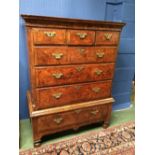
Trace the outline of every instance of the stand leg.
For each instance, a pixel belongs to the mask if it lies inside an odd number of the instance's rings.
[[[107,115],[105,116],[104,121],[103,127],[105,130],[108,126],[109,127],[111,115],[112,108],[112,104],[109,104],[107,108]]]
[[[110,121],[106,121],[105,123],[104,121],[103,127],[104,129],[108,128],[110,123],[108,122]]]

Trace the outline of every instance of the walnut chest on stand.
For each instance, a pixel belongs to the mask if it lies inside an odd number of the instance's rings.
[[[26,29],[29,60],[30,89],[27,93],[28,103],[33,132],[33,136],[35,147],[40,143],[43,136],[69,129],[77,129],[81,126],[99,122],[103,122],[103,127],[106,128],[109,124],[112,108],[112,104],[114,100],[111,93],[112,85],[112,80],[114,75],[115,65],[120,37],[120,35],[122,28],[125,24],[124,23],[86,20],[49,17],[25,15],[22,15],[25,21]]]

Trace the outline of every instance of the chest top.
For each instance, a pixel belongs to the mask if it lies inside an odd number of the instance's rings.
[[[42,16],[26,15],[22,14],[21,16],[22,16],[26,23],[26,26],[33,27],[52,27],[67,28],[78,29],[76,28],[83,29],[87,29],[94,30],[98,29],[99,30],[108,30],[108,29],[112,30],[116,30],[120,31],[123,27],[125,24],[126,23],[118,22],[105,21],[93,20],[89,20],[77,19],[69,18],[51,17]]]

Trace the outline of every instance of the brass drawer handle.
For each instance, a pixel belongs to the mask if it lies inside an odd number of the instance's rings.
[[[56,59],[61,59],[63,57],[63,53],[53,53],[52,56]]]
[[[57,79],[59,79],[63,77],[63,73],[53,73],[52,76]]]
[[[96,54],[97,58],[102,58],[104,55],[104,51],[103,53],[101,52],[97,52]]]
[[[91,114],[95,115],[100,111],[98,110],[93,110],[95,111],[91,111]]]
[[[96,87],[94,87],[93,89],[92,87],[92,91],[96,92],[94,93],[99,93],[101,89],[102,88]]]
[[[95,71],[96,75],[101,75],[103,71],[99,69],[98,69]]]
[[[52,95],[55,99],[59,99],[62,95],[62,93],[56,93]]]
[[[63,120],[63,118],[62,117],[58,117],[54,119],[54,122],[58,124],[60,124]]]
[[[75,68],[77,69],[76,70],[79,72],[83,69],[85,68],[83,66],[79,66]]]
[[[56,32],[45,32],[43,33],[49,37],[53,37],[56,36]]]
[[[112,34],[106,33],[105,32],[104,37],[106,40],[110,40],[112,38]]]
[[[78,109],[79,110],[75,110],[75,113],[79,114],[82,110]]]
[[[85,39],[87,35],[87,33],[77,33],[75,34],[81,38],[79,39]]]

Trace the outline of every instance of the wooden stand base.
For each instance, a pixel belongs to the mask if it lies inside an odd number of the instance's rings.
[[[63,131],[70,129],[74,129],[75,131],[79,130],[77,129],[82,126],[91,124],[104,121],[103,128],[107,128],[109,125],[112,107],[112,102],[114,102],[114,99],[112,98],[105,99],[82,103],[78,103],[78,104],[53,108],[42,110],[36,110],[38,111],[33,110],[32,102],[30,93],[28,91],[27,95],[29,107],[29,109],[33,131],[34,146],[37,147],[41,145],[41,138],[46,135]]]

